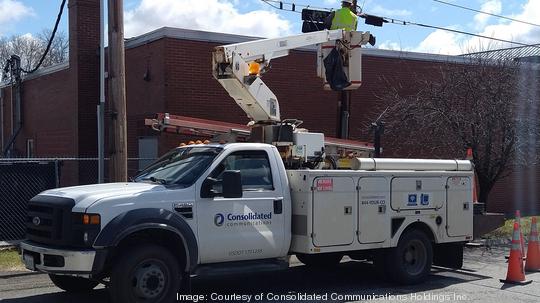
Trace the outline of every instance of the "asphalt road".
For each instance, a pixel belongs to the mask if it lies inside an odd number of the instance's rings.
[[[320,295],[322,299],[310,301],[344,302],[363,302],[367,301],[386,302],[470,302],[474,301],[487,302],[540,302],[540,273],[527,274],[527,278],[534,280],[530,285],[522,286],[504,285],[498,281],[506,276],[506,265],[504,257],[508,250],[503,248],[495,248],[488,250],[481,248],[466,248],[465,263],[463,270],[455,271],[435,267],[427,282],[414,286],[396,286],[377,278],[373,266],[368,263],[351,261],[342,263],[338,268],[331,270],[315,270],[295,263],[288,271],[265,273],[248,273],[240,275],[229,275],[212,278],[195,278],[192,287],[192,294],[203,296],[207,302],[227,301],[225,297],[216,297],[220,295],[251,295],[251,302],[292,302],[300,294]],[[0,273],[0,302],[5,303],[48,303],[75,302],[79,303],[108,301],[108,292],[102,286],[90,293],[73,295],[63,292],[53,286],[46,275],[24,272]],[[263,300],[255,300],[255,295],[262,295]],[[289,295],[289,298],[275,297],[280,296]]]

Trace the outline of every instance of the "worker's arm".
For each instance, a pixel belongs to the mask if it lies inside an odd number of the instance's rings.
[[[334,19],[335,13],[334,11],[330,13],[325,20],[324,25],[326,27],[324,28],[329,30],[331,28],[333,17]]]

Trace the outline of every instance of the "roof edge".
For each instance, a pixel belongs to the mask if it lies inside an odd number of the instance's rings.
[[[23,81],[34,79],[42,76],[55,73],[69,68],[70,67],[69,63],[69,59],[64,62],[45,67],[39,69],[33,73],[23,75],[22,78]],[[2,81],[4,82],[0,82],[0,88],[4,88],[12,85],[10,83],[9,81]]]
[[[169,38],[196,41],[217,43],[222,44],[229,44],[264,39],[261,37],[256,37],[233,34],[213,32],[180,28],[168,27],[162,27],[141,35],[126,40],[125,45],[126,49],[133,48],[165,38]],[[401,51],[389,50],[373,48],[364,48],[363,53],[365,55],[378,57],[407,59],[411,60],[430,61],[445,62],[449,61],[454,62],[461,62],[465,63],[471,60],[458,56],[432,54]],[[313,52],[317,51],[317,47],[311,46],[296,49],[296,50]]]

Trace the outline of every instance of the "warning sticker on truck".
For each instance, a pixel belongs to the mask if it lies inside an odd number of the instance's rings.
[[[316,190],[319,191],[332,191],[333,189],[333,179],[331,178],[321,178],[316,180]]]

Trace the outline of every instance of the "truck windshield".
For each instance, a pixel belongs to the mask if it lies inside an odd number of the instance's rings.
[[[134,182],[142,182],[149,181],[164,184],[173,184],[185,187],[191,186],[208,167],[216,156],[221,152],[222,148],[218,147],[186,147],[174,149],[166,154],[144,170],[134,178]]]

